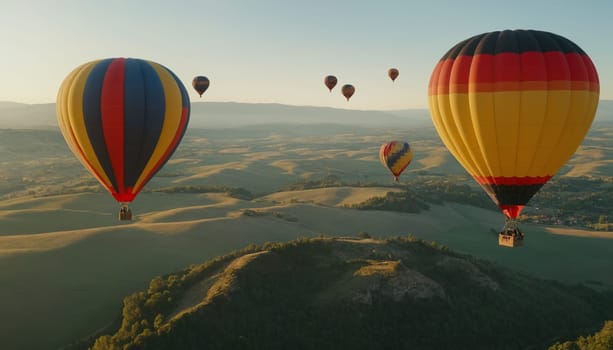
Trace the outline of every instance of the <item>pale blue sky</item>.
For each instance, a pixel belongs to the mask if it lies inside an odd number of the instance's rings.
[[[76,66],[94,59],[112,57],[135,57],[153,60],[173,70],[190,90],[191,101],[267,102],[363,109],[427,108],[427,86],[430,74],[438,59],[454,44],[473,35],[494,30],[511,29],[534,29],[554,32],[572,40],[585,50],[595,63],[600,77],[602,99],[613,99],[613,0],[564,1],[426,0],[422,1],[300,0],[164,0],[57,0],[0,0],[0,70],[0,101],[31,103],[55,102],[57,90],[65,76]],[[196,75],[207,75],[212,85],[201,100],[191,89],[191,78]],[[356,86],[356,93],[348,104],[340,94],[339,87],[347,82]],[[330,95],[323,84],[323,77],[334,73],[339,79],[339,84]],[[400,77],[393,84],[386,76],[387,69],[393,66],[400,70]]]

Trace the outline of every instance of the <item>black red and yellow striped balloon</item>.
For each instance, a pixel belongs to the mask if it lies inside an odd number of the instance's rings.
[[[504,30],[477,35],[455,45],[443,56],[434,69],[429,84],[429,105],[434,124],[443,142],[452,154],[486,191],[507,217],[516,218],[533,195],[558,171],[577,149],[590,127],[597,108],[599,97],[599,81],[594,64],[581,48],[566,38],[552,33],[533,30]]]
[[[110,58],[86,63],[76,68],[67,76],[59,89],[56,106],[59,127],[69,147],[80,161],[119,202],[126,203],[131,202],[145,185],[164,165],[178,146],[187,128],[190,112],[190,102],[186,89],[177,76],[167,68],[155,62],[133,58]]]

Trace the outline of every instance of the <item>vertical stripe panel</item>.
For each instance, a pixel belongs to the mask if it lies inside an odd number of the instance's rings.
[[[82,144],[87,143],[91,143],[91,149],[86,152],[88,159],[96,158],[112,189],[111,193],[118,193],[118,187],[107,150],[102,127],[102,120],[100,98],[104,78],[108,67],[113,59],[106,59],[96,64],[87,77],[83,91],[82,108],[83,117],[82,120],[83,124],[77,126],[74,128],[84,134],[79,143]]]
[[[124,99],[123,112],[124,116],[123,125],[124,142],[123,147],[124,191],[130,192],[138,177],[138,162],[144,140],[144,131],[146,127],[146,119],[147,115],[145,86],[141,69],[141,61],[129,58],[125,60],[124,75]]]
[[[111,62],[104,77],[101,93],[100,107],[102,119],[102,128],[107,151],[110,159],[117,185],[117,190],[118,194],[124,193],[124,77],[125,59],[119,58]]]
[[[486,164],[482,157],[477,138],[474,129],[473,121],[471,117],[469,97],[467,93],[468,89],[472,64],[472,56],[466,56],[462,55],[457,57],[454,61],[450,78],[450,84],[455,81],[458,85],[449,89],[450,93],[447,97],[449,99],[452,117],[459,132],[459,140],[466,148],[466,153],[463,157],[463,162],[466,163],[465,167],[469,170],[472,175],[481,175],[485,173],[486,169]],[[463,94],[458,92],[463,90]]]
[[[66,108],[65,115],[67,119],[68,129],[72,132],[75,142],[80,151],[78,157],[91,166],[91,169],[94,175],[109,192],[113,188],[112,184],[100,163],[96,153],[94,151],[87,133],[84,127],[85,121],[84,99],[85,99],[87,81],[98,63],[98,61],[94,61],[82,66],[82,69],[78,72],[69,88],[65,93]]]
[[[72,96],[81,95],[77,97],[81,102],[83,86],[83,81],[97,61],[94,61],[80,66],[73,70],[64,81],[59,91],[56,105],[59,127],[69,147],[78,160],[84,165],[107,190],[111,189],[111,185],[101,168],[96,158],[89,159],[87,155],[92,154],[90,145],[86,137],[83,144],[79,144],[74,127],[75,124],[82,123],[82,109],[76,109],[75,113],[71,114],[71,104],[69,99],[72,91]],[[80,78],[81,83],[76,84],[77,78]],[[75,123],[71,123],[71,119],[75,119]],[[75,91],[75,84],[77,86]]]
[[[139,177],[145,172],[145,168],[153,153],[158,143],[162,130],[166,113],[166,103],[164,93],[164,88],[156,70],[146,61],[140,61],[141,69],[146,90],[145,93],[147,97],[146,105],[147,113],[147,119],[143,129],[144,136],[141,153],[137,163],[137,176],[132,183],[135,187]]]
[[[156,146],[137,182],[134,191],[137,191],[145,185],[148,180],[157,170],[163,163],[163,158],[166,151],[172,144],[176,134],[183,130],[179,130],[182,116],[183,104],[181,91],[174,78],[165,68],[154,62],[149,62],[159,77],[162,84],[166,102],[165,107],[163,126]]]
[[[496,121],[494,117],[495,109],[495,102],[493,94],[489,93],[485,93],[477,94],[470,91],[468,95],[470,110],[470,114],[480,152],[485,160],[485,168],[481,170],[488,173],[500,173],[500,168],[498,152],[498,147],[496,127]],[[469,81],[473,84],[480,82],[493,82],[495,72],[493,55],[480,54],[474,56],[471,67]],[[474,176],[477,173],[473,170],[470,174]],[[477,48],[485,46],[480,43]]]
[[[169,148],[165,151],[163,155],[154,166],[152,172],[147,173],[146,177],[141,176],[143,181],[139,181],[138,187],[135,187],[135,192],[139,192],[142,188],[161,168],[168,160],[174,152],[178,146],[186,129],[189,118],[190,108],[183,108],[179,125],[179,129],[174,138]]]
[[[144,142],[144,134],[147,124],[147,98],[145,90],[145,84],[141,67],[141,61],[129,58],[125,60],[124,89],[124,107],[123,105],[124,121],[123,129],[124,135],[124,147],[123,151],[124,157],[124,183],[125,189],[128,193],[137,180],[139,173],[138,162],[142,152],[142,146]]]

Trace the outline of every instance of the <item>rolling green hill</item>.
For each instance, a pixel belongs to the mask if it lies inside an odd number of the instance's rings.
[[[384,240],[335,238],[318,238],[250,247],[199,265],[193,265],[181,272],[152,279],[147,290],[133,294],[124,300],[121,324],[114,334],[102,336],[95,341],[94,350],[111,349],[454,349],[542,349],[560,339],[566,339],[600,328],[604,320],[613,318],[613,298],[584,287],[541,280],[500,267],[490,262],[459,254],[415,238],[408,237]]]

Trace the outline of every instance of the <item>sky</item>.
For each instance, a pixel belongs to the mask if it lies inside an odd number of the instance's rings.
[[[171,69],[189,89],[191,101],[225,101],[323,106],[367,110],[388,110],[412,108],[427,108],[427,86],[432,69],[443,54],[455,44],[476,34],[505,29],[533,29],[554,32],[578,44],[594,61],[600,77],[602,99],[613,99],[613,0],[507,0],[400,0],[396,1],[376,0],[146,0],[0,0],[0,100],[33,104],[55,102],[57,91],[64,78],[76,67],[91,60],[113,57],[134,57],[155,61]],[[212,82],[202,99],[191,88],[191,79],[197,75],[206,75]],[[340,82],[331,94],[323,85],[323,78],[329,74],[337,76]],[[342,96],[339,88],[344,84],[353,84],[357,91],[348,103]],[[399,68],[400,74],[395,83],[386,76],[390,67]]]

